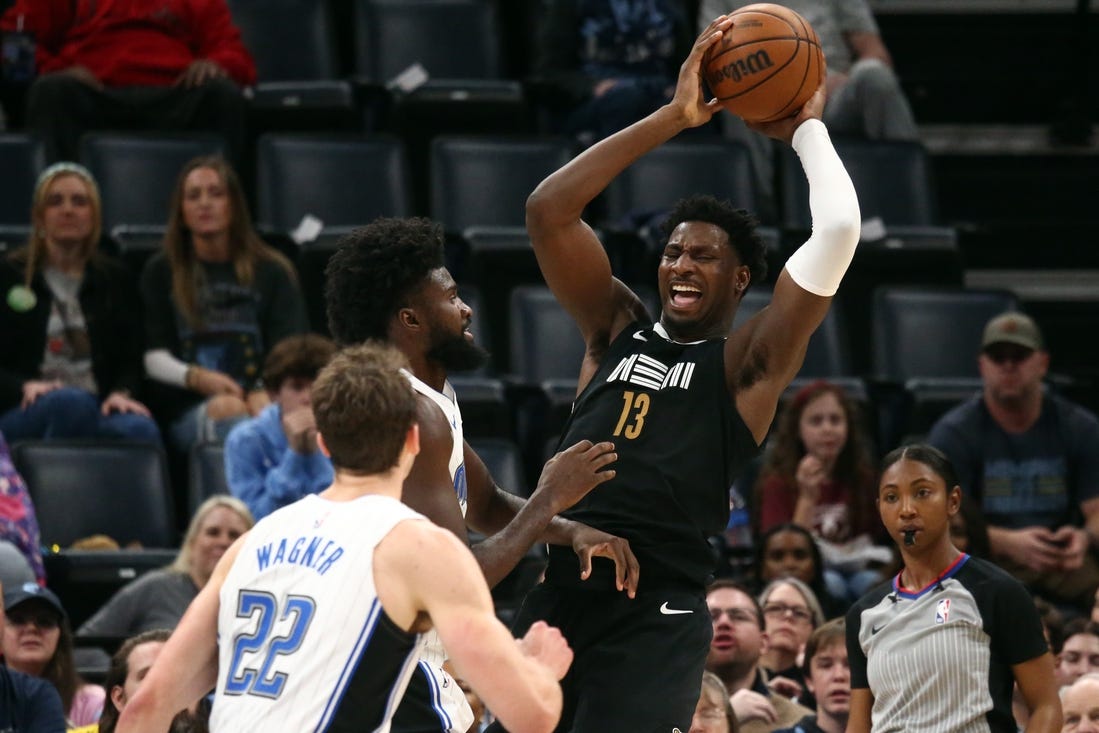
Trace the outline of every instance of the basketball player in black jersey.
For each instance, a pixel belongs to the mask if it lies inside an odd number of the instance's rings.
[[[673,211],[658,274],[662,310],[655,324],[635,294],[613,276],[604,248],[581,216],[584,209],[627,165],[682,131],[706,123],[721,107],[703,99],[699,69],[703,54],[732,24],[722,16],[702,33],[682,66],[673,101],[641,121],[595,145],[543,181],[527,201],[527,225],[545,281],[576,322],[586,342],[576,401],[561,442],[566,445],[580,439],[613,441],[618,455],[615,478],[598,486],[563,515],[628,539],[643,569],[635,600],[615,594],[611,569],[596,561],[592,580],[580,585],[575,560],[552,547],[546,581],[528,594],[512,632],[520,633],[538,618],[562,628],[577,656],[565,682],[565,707],[558,731],[665,733],[689,728],[711,635],[711,624],[702,591],[714,567],[706,538],[721,531],[728,518],[728,489],[741,466],[755,455],[772,422],[780,395],[800,368],[810,336],[823,319],[859,239],[860,215],[854,188],[820,120],[824,97],[820,90],[796,116],[754,128],[795,147],[809,180],[813,233],[779,274],[771,304],[730,335],[736,309],[749,285],[764,274],[763,247],[750,216],[705,196],[680,202]]]
[[[345,345],[377,339],[394,345],[407,357],[412,378],[417,385],[421,450],[406,481],[401,501],[467,541],[467,525],[489,537],[471,548],[491,588],[506,575],[535,541],[557,543],[576,558],[578,580],[586,574],[593,555],[612,558],[618,588],[632,595],[637,584],[638,564],[626,542],[603,531],[553,516],[599,483],[613,477],[613,444],[606,441],[577,441],[548,463],[533,494],[526,502],[497,486],[482,461],[462,438],[460,415],[447,379],[449,371],[467,370],[481,364],[485,354],[473,341],[469,328],[473,312],[458,296],[455,282],[445,267],[441,226],[423,218],[377,220],[345,237],[326,269],[326,306],[332,335]],[[393,733],[443,733],[465,731],[469,707],[461,690],[441,671],[442,651],[430,644],[393,721]]]

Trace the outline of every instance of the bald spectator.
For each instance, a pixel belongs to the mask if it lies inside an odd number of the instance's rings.
[[[1099,733],[1099,674],[1090,673],[1083,676],[1070,686],[1062,691],[1063,726],[1062,733]]]
[[[19,0],[0,18],[0,30],[24,30],[36,38],[37,77],[27,93],[26,125],[44,139],[50,161],[77,159],[79,137],[88,130],[109,129],[208,130],[223,134],[232,150],[239,152],[244,143],[245,109],[241,87],[255,83],[255,66],[230,16],[225,0]]]

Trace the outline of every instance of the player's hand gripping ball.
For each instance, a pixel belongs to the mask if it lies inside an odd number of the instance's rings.
[[[733,25],[724,34],[720,41],[708,50],[702,64],[704,78],[712,93],[726,109],[748,122],[768,122],[788,117],[802,107],[823,82],[827,70],[818,35],[799,14],[783,6],[767,3],[747,5],[731,14]]]

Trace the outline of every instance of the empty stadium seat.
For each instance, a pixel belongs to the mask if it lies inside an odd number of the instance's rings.
[[[340,75],[337,53],[335,21],[330,3],[323,0],[229,0],[230,11],[256,64],[258,82],[251,91],[250,107],[253,127],[265,131],[277,129],[311,129],[318,130],[349,129],[359,122],[352,85]]]
[[[743,145],[721,138],[702,140],[669,142],[649,152],[616,177],[607,188],[604,195],[607,221],[616,225],[627,218],[667,211],[678,199],[697,194],[707,194],[730,202],[736,207],[756,211],[756,195],[748,151]]]
[[[89,133],[81,138],[80,159],[96,179],[100,190],[104,231],[110,232],[120,225],[164,226],[168,220],[170,199],[182,169],[187,162],[200,155],[227,154],[226,142],[218,136],[206,134],[143,134]]]
[[[974,378],[978,376],[977,359],[984,327],[991,318],[1000,313],[1018,308],[1017,298],[1011,292],[999,290],[982,290],[882,287],[873,292],[872,343],[875,376],[883,380],[900,384],[915,378]]]
[[[22,240],[29,229],[33,193],[38,176],[45,167],[45,152],[41,141],[29,134],[5,133],[0,135],[0,188],[0,238],[6,228],[14,228],[7,231],[13,239]]]
[[[326,228],[345,228],[366,224],[380,216],[407,216],[412,213],[409,192],[409,174],[402,145],[397,139],[386,136],[369,137],[326,135],[271,135],[262,135],[257,143],[257,222],[260,227],[278,232],[289,232],[295,229],[306,214],[319,218]]]
[[[542,179],[568,162],[574,154],[574,143],[564,138],[444,137],[435,138],[431,145],[431,216],[442,223],[449,232],[461,232],[470,227],[512,227],[522,230],[525,225],[525,200]]]
[[[159,446],[121,441],[105,443],[90,441],[27,441],[12,445],[13,462],[24,478],[35,506],[43,543],[66,547],[75,541],[96,534],[106,534],[124,546],[134,542],[149,548],[169,548],[177,545],[172,516],[172,502],[165,455]]]

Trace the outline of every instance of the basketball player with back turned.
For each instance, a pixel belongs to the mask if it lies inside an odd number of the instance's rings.
[[[216,733],[254,731],[389,731],[391,717],[419,658],[425,631],[434,626],[458,671],[506,724],[531,733],[551,731],[561,711],[560,679],[573,657],[558,631],[538,623],[518,644],[495,617],[486,581],[468,548],[451,532],[432,523],[400,501],[402,485],[419,451],[418,396],[400,368],[408,363],[392,348],[371,345],[354,347],[337,355],[318,377],[312,390],[320,447],[332,460],[336,479],[329,488],[266,516],[223,555],[208,583],[190,607],[117,724],[118,733],[166,731],[174,714],[216,688],[210,727]]]
[[[702,96],[700,66],[704,53],[732,24],[723,15],[702,33],[681,69],[673,101],[650,116],[595,145],[543,181],[527,201],[527,225],[545,281],[576,322],[587,343],[574,408],[561,440],[565,446],[580,439],[613,441],[618,455],[615,478],[598,486],[563,515],[628,540],[643,570],[634,600],[616,593],[612,566],[598,559],[587,584],[578,583],[576,559],[552,547],[545,582],[529,593],[512,630],[523,634],[537,619],[561,628],[577,657],[563,684],[565,703],[559,730],[578,733],[684,731],[690,727],[712,629],[702,591],[714,566],[706,538],[721,531],[728,518],[728,489],[741,466],[755,455],[773,419],[781,393],[800,368],[810,336],[823,319],[856,248],[861,218],[854,189],[820,119],[824,98],[821,90],[793,117],[754,128],[794,146],[809,181],[813,231],[780,272],[771,304],[730,335],[735,312],[748,286],[764,274],[763,247],[750,216],[708,197],[694,197],[677,204],[667,225],[670,232],[657,273],[663,313],[654,324],[635,294],[614,277],[601,243],[581,217],[583,210],[626,166],[685,129],[705,124],[721,107]]]

